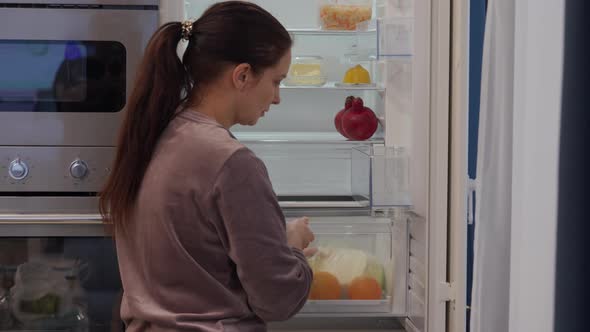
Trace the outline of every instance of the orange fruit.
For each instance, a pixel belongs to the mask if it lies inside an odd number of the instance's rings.
[[[381,299],[381,288],[377,280],[371,277],[365,276],[361,276],[352,280],[348,288],[348,292],[350,299],[355,300],[376,300]]]
[[[335,276],[327,272],[322,271],[314,273],[313,279],[309,296],[309,299],[316,300],[331,300],[340,299],[341,291],[341,286],[338,280]]]

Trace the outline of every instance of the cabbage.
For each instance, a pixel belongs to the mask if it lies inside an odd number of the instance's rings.
[[[355,278],[361,276],[369,276],[374,278],[379,284],[382,289],[385,289],[385,273],[383,265],[377,261],[375,257],[363,251],[355,249],[341,248],[319,247],[317,253],[308,260],[311,267],[314,272],[323,271],[330,273],[335,276],[341,285],[347,285]]]
[[[376,280],[381,288],[381,289],[385,290],[385,271],[383,265],[378,262],[375,260],[370,260],[365,270],[365,275],[372,277]]]

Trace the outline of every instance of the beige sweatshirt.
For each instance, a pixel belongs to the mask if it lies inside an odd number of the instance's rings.
[[[234,139],[230,132],[212,119],[196,111],[188,110],[177,116],[163,134],[142,183],[133,220],[126,233],[116,232],[115,237],[124,292],[120,315],[128,326],[127,331],[266,331],[266,322],[287,319],[299,311],[306,300],[312,279],[312,273],[302,252],[287,245],[285,219],[279,206],[264,164],[251,151]]]

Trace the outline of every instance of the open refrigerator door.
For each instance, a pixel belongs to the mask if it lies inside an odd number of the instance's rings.
[[[254,127],[233,127],[232,133],[266,163],[276,193],[287,217],[309,216],[319,252],[309,259],[315,277],[308,302],[297,316],[285,323],[271,324],[271,330],[306,330],[379,329],[438,332],[447,330],[447,304],[454,299],[447,275],[448,232],[449,116],[450,1],[433,4],[429,1],[399,0],[251,0],[275,15],[293,36],[292,63],[288,76],[281,85],[281,104],[276,106]],[[205,9],[216,1],[188,0],[181,5],[167,4],[160,10],[167,15],[163,20],[198,18]],[[378,124],[376,130],[364,122],[358,125],[370,133],[359,134],[347,129],[349,119],[336,117],[342,109],[374,114]],[[348,96],[353,97],[353,105],[345,105]],[[184,17],[173,17],[182,11]]]

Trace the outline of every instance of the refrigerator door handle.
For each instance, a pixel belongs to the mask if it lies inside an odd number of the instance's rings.
[[[476,186],[477,180],[475,179],[469,179],[468,181],[467,196],[467,223],[468,225],[472,225],[474,224],[475,212],[475,199],[477,184]]]

